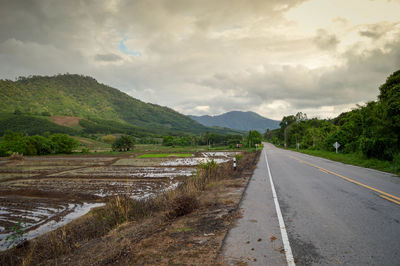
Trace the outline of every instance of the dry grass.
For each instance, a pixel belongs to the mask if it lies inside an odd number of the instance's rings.
[[[197,198],[196,195],[192,194],[181,194],[179,195],[173,199],[171,206],[171,210],[167,213],[167,217],[170,219],[174,219],[181,216],[188,214],[192,212],[199,207],[199,203]]]
[[[15,152],[11,154],[9,158],[9,160],[21,161],[25,159],[24,158],[23,154],[19,154],[18,152]]]
[[[52,116],[51,119],[52,122],[59,125],[63,126],[70,127],[74,126],[79,125],[79,121],[80,119],[79,117],[61,116]]]
[[[101,207],[93,210],[87,215],[76,220],[58,229],[30,241],[26,242],[23,246],[0,253],[0,265],[33,265],[44,264],[55,261],[59,258],[75,251],[90,241],[104,237],[112,230],[121,226],[136,222],[140,224],[141,220],[146,217],[153,217],[161,223],[165,220],[173,220],[191,213],[200,207],[199,201],[202,193],[206,188],[211,189],[218,187],[218,184],[227,179],[234,179],[240,177],[244,171],[249,171],[255,164],[257,157],[256,155],[249,153],[239,160],[237,170],[233,170],[232,165],[228,163],[217,165],[212,162],[201,166],[197,174],[185,180],[177,189],[168,191],[152,199],[146,200],[134,200],[128,197],[122,196],[117,196],[109,200],[105,207]],[[217,196],[217,190],[212,193]],[[214,203],[210,202],[210,206]]]

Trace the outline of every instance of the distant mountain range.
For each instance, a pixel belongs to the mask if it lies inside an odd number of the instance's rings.
[[[34,132],[41,133],[38,125],[47,123],[49,128],[56,130],[49,117],[60,116],[74,117],[79,124],[72,129],[89,133],[105,132],[126,133],[154,134],[158,135],[190,133],[195,134],[208,131],[216,133],[228,133],[227,129],[209,128],[169,108],[149,103],[145,103],[109,86],[99,83],[93,78],[86,76],[71,74],[62,74],[54,76],[40,76],[20,77],[17,81],[7,80],[0,80],[0,113],[4,114],[0,116],[0,131],[8,130],[21,130],[21,125],[24,132],[30,132],[27,127],[26,121],[35,121],[35,128],[39,130]],[[63,126],[67,131],[72,128]]]
[[[261,133],[265,132],[267,128],[272,129],[279,128],[280,121],[278,121],[263,117],[256,113],[252,112],[231,111],[220,115],[214,116],[205,115],[203,116],[197,116],[189,115],[189,117],[205,126],[213,126],[224,127],[243,131],[256,130]]]

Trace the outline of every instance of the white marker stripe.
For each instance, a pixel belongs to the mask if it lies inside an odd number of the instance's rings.
[[[271,185],[272,192],[277,214],[280,227],[281,234],[285,252],[286,259],[288,265],[293,266],[295,265],[294,260],[287,233],[283,218],[279,204],[272,177],[266,153],[264,149],[264,152],[265,158],[267,165],[268,173]]]

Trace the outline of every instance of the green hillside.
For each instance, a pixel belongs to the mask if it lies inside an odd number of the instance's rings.
[[[0,113],[13,113],[17,110],[25,114],[37,115],[44,114],[73,116],[86,118],[91,121],[81,120],[80,125],[90,131],[95,131],[95,126],[106,131],[111,128],[125,127],[125,131],[138,130],[159,134],[174,133],[201,133],[209,129],[186,116],[166,107],[145,103],[109,86],[99,83],[94,78],[78,75],[65,74],[53,76],[41,76],[21,77],[17,81],[5,80],[0,80]]]
[[[74,135],[78,133],[77,131],[71,128],[58,125],[51,122],[47,117],[43,117],[23,114],[18,115],[14,114],[0,113],[0,136],[2,136],[6,131],[21,132],[29,135],[42,134],[46,132],[53,133],[62,133],[67,134]]]

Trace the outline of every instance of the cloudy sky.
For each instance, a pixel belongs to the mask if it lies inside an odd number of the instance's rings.
[[[285,115],[294,114],[299,111],[307,113],[309,117],[333,117],[360,104],[376,99],[379,85],[383,83],[389,74],[400,68],[400,0],[169,0],[106,0],[102,1],[88,0],[0,0],[0,78],[13,79],[18,76],[37,75],[51,75],[59,73],[77,73],[91,76],[101,82],[119,89],[138,99],[170,107],[185,114],[214,115],[233,110],[254,111],[264,116],[279,120]]]

